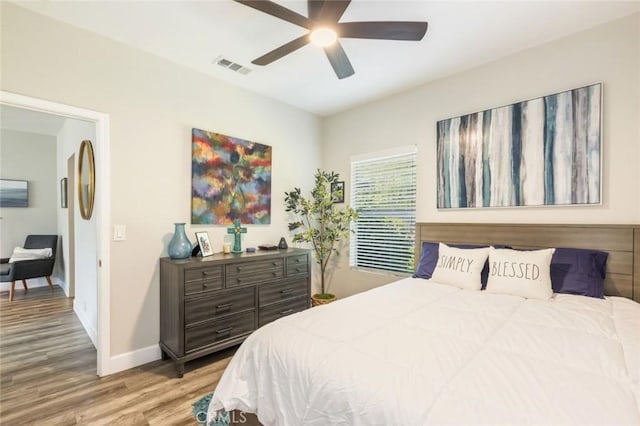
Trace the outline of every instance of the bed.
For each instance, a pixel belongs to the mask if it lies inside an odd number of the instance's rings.
[[[239,424],[248,419],[267,425],[419,425],[442,424],[640,424],[640,303],[640,226],[463,224],[418,224],[416,231],[416,259],[420,259],[423,241],[457,244],[503,244],[522,249],[553,247],[597,248],[609,254],[604,299],[556,293],[549,301],[483,291],[471,291],[421,278],[406,278],[330,304],[292,315],[260,328],[240,346],[217,386],[209,408],[209,419],[216,419],[224,408]]]

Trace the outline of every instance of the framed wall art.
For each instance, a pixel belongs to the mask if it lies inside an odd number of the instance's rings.
[[[270,146],[204,130],[192,129],[192,175],[191,224],[232,224],[236,218],[244,224],[269,224],[271,216],[271,194],[272,150]]]
[[[441,209],[456,208],[601,204],[602,83],[587,86],[476,113],[439,121],[437,125],[437,207]]]
[[[60,184],[61,206],[61,208],[68,208],[67,187],[68,189],[68,179],[69,178],[65,177],[61,179]]]
[[[29,206],[28,187],[28,181],[24,180],[0,179],[0,207],[6,208],[7,207],[16,207],[23,208]]]
[[[345,182],[343,181],[337,181],[339,182],[335,182],[331,183],[331,195],[333,203],[344,203],[344,194]]]

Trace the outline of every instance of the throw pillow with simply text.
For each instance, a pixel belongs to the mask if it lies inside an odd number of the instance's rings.
[[[488,247],[473,249],[463,249],[451,247],[440,242],[438,262],[432,276],[432,280],[443,284],[447,284],[470,290],[480,290],[482,286],[481,281],[481,273],[488,256],[489,251]]]

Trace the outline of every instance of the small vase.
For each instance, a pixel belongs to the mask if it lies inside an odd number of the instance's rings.
[[[169,256],[173,259],[180,259],[187,258],[191,256],[192,247],[190,242],[187,237],[185,231],[185,223],[175,223],[175,229],[174,234],[168,246],[168,252]]]

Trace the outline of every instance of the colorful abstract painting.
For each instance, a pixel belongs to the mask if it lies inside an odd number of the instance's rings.
[[[449,208],[601,204],[601,112],[602,84],[588,86],[481,112],[444,120],[437,122],[437,204],[438,208]]]
[[[269,146],[199,129],[192,129],[192,224],[231,224],[237,218],[243,224],[270,224],[272,156],[272,150]]]

